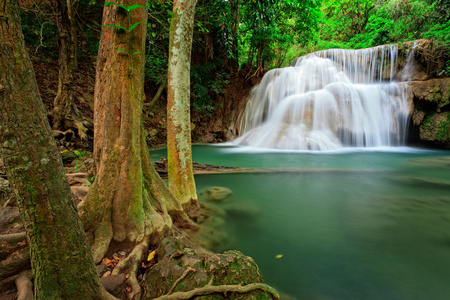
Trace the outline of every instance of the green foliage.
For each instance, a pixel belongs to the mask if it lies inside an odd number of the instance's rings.
[[[146,6],[138,5],[131,5],[127,7],[126,7],[114,2],[106,2],[104,6],[108,7],[111,5],[115,5],[122,9],[126,12],[127,16],[128,24],[128,29],[127,27],[119,26],[121,25],[111,24],[103,25],[103,27],[112,27],[117,28],[126,32],[128,36],[128,44],[129,48],[128,51],[118,48],[118,50],[128,55],[130,60],[130,69],[132,73],[134,69],[133,66],[133,56],[141,53],[140,51],[134,52],[132,51],[132,47],[131,38],[132,30],[136,28],[141,22],[141,21],[134,23],[136,24],[131,24],[131,15],[129,14],[134,10],[138,8],[150,9]]]
[[[77,150],[76,150],[73,152],[77,158],[76,159],[75,172],[78,172],[78,162],[81,157],[85,156],[86,152],[87,151],[81,151],[81,152]]]
[[[222,69],[223,61],[218,60],[211,62],[207,62],[204,64],[197,64],[191,67],[191,96],[194,110],[200,113],[201,116],[210,116],[217,106],[212,99],[223,93],[224,86],[229,83],[229,74]]]
[[[430,38],[449,45],[449,23],[448,0],[433,1],[429,0],[389,0],[379,1],[371,0],[367,1],[357,0],[325,0],[321,8],[323,16],[320,35],[321,40],[344,42],[353,48],[365,48],[383,44],[400,42],[423,38]]]
[[[241,51],[243,55],[241,61],[244,62],[246,58],[248,63],[257,67],[270,66],[277,67],[281,65],[285,62],[287,51],[291,45],[306,45],[315,41],[315,32],[318,28],[319,13],[318,10],[318,1],[308,0],[303,1],[283,0],[272,0],[258,1],[254,1],[249,1],[243,8],[242,24],[239,28],[239,33],[243,36],[242,41],[243,41]]]

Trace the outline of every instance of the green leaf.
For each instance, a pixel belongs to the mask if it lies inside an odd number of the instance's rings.
[[[133,53],[132,55],[138,54],[142,52],[140,51]]]
[[[132,5],[128,7],[127,10],[128,11],[129,11],[139,8],[143,8],[150,9],[146,6],[140,5]]]
[[[141,23],[142,22],[138,22],[134,24],[130,27],[129,31],[131,32],[135,27]]]
[[[126,7],[114,2],[107,2],[106,1],[105,6],[108,7],[112,4],[113,4],[122,8],[128,11],[127,7]]]
[[[80,156],[84,156],[86,153],[85,149],[84,152],[83,150],[80,154]]]
[[[156,37],[156,33],[154,32],[152,32],[152,36],[155,37]]]
[[[74,153],[76,156],[80,156],[80,152],[77,150],[75,150]]]
[[[118,50],[127,54],[128,54],[128,52],[120,48],[118,48]]]
[[[115,27],[123,30],[128,31],[126,28],[118,25],[108,24],[109,25],[104,25],[101,27]]]

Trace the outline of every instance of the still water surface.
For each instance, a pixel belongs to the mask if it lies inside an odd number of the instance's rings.
[[[252,174],[197,175],[195,179],[199,191],[215,186],[227,187],[233,191],[233,200],[245,206],[258,208],[259,214],[255,219],[240,218],[229,219],[228,234],[234,238],[231,247],[253,257],[260,268],[266,282],[282,292],[293,296],[297,299],[328,300],[370,299],[383,300],[449,300],[450,294],[450,152],[407,148],[390,148],[379,150],[328,152],[272,152],[252,151],[245,148],[225,145],[199,145],[193,147],[193,160],[199,163],[238,167],[261,168],[302,168],[300,172],[275,172]],[[165,155],[164,149],[150,152],[154,161]]]

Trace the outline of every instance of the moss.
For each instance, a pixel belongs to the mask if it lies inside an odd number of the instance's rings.
[[[159,248],[160,258],[158,263],[152,267],[143,284],[144,294],[143,299],[151,299],[168,293],[171,288],[177,279],[179,279],[188,268],[192,268],[183,279],[174,287],[173,291],[188,291],[198,287],[203,287],[213,278],[212,286],[225,285],[246,285],[252,283],[264,283],[263,279],[256,264],[250,257],[244,256],[241,252],[233,250],[220,254],[206,254],[190,248],[189,242],[186,238],[180,237],[165,238]],[[236,293],[220,294],[214,294],[198,297],[196,299],[212,300],[217,299],[272,299],[270,295],[260,290],[255,290],[244,295]]]
[[[437,126],[438,129],[436,133],[435,134],[435,138],[438,140],[442,141],[446,141],[450,140],[450,113],[447,113],[446,119],[445,120],[440,122]]]

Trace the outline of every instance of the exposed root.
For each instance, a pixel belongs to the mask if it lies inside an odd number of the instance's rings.
[[[127,282],[131,289],[131,290],[128,294],[128,299],[135,299],[137,295],[141,294],[141,288],[137,279],[137,274],[139,267],[140,263],[143,259],[143,256],[148,248],[148,237],[143,242],[135,246],[134,248],[127,258],[118,263],[114,269],[111,275],[116,275],[127,272],[129,276]]]
[[[27,270],[29,271],[25,271],[21,272],[15,280],[15,282],[17,289],[17,300],[32,300],[34,299],[33,292],[33,285],[31,281],[32,275],[31,270]]]
[[[232,292],[237,293],[247,293],[256,290],[261,290],[270,294],[274,300],[278,300],[281,298],[275,289],[265,284],[261,283],[252,283],[244,286],[240,285],[226,285],[212,286],[213,279],[212,277],[208,284],[203,287],[184,292],[176,292],[172,294],[164,295],[152,300],[175,300],[190,299],[197,296],[208,295],[216,293],[228,293]],[[185,272],[181,277],[185,276]],[[178,281],[174,283],[178,283]]]
[[[169,291],[168,294],[170,294],[174,291],[173,290],[179,282],[185,278],[190,271],[194,271],[194,272],[197,270],[190,267],[188,267],[183,273],[175,282]]]

